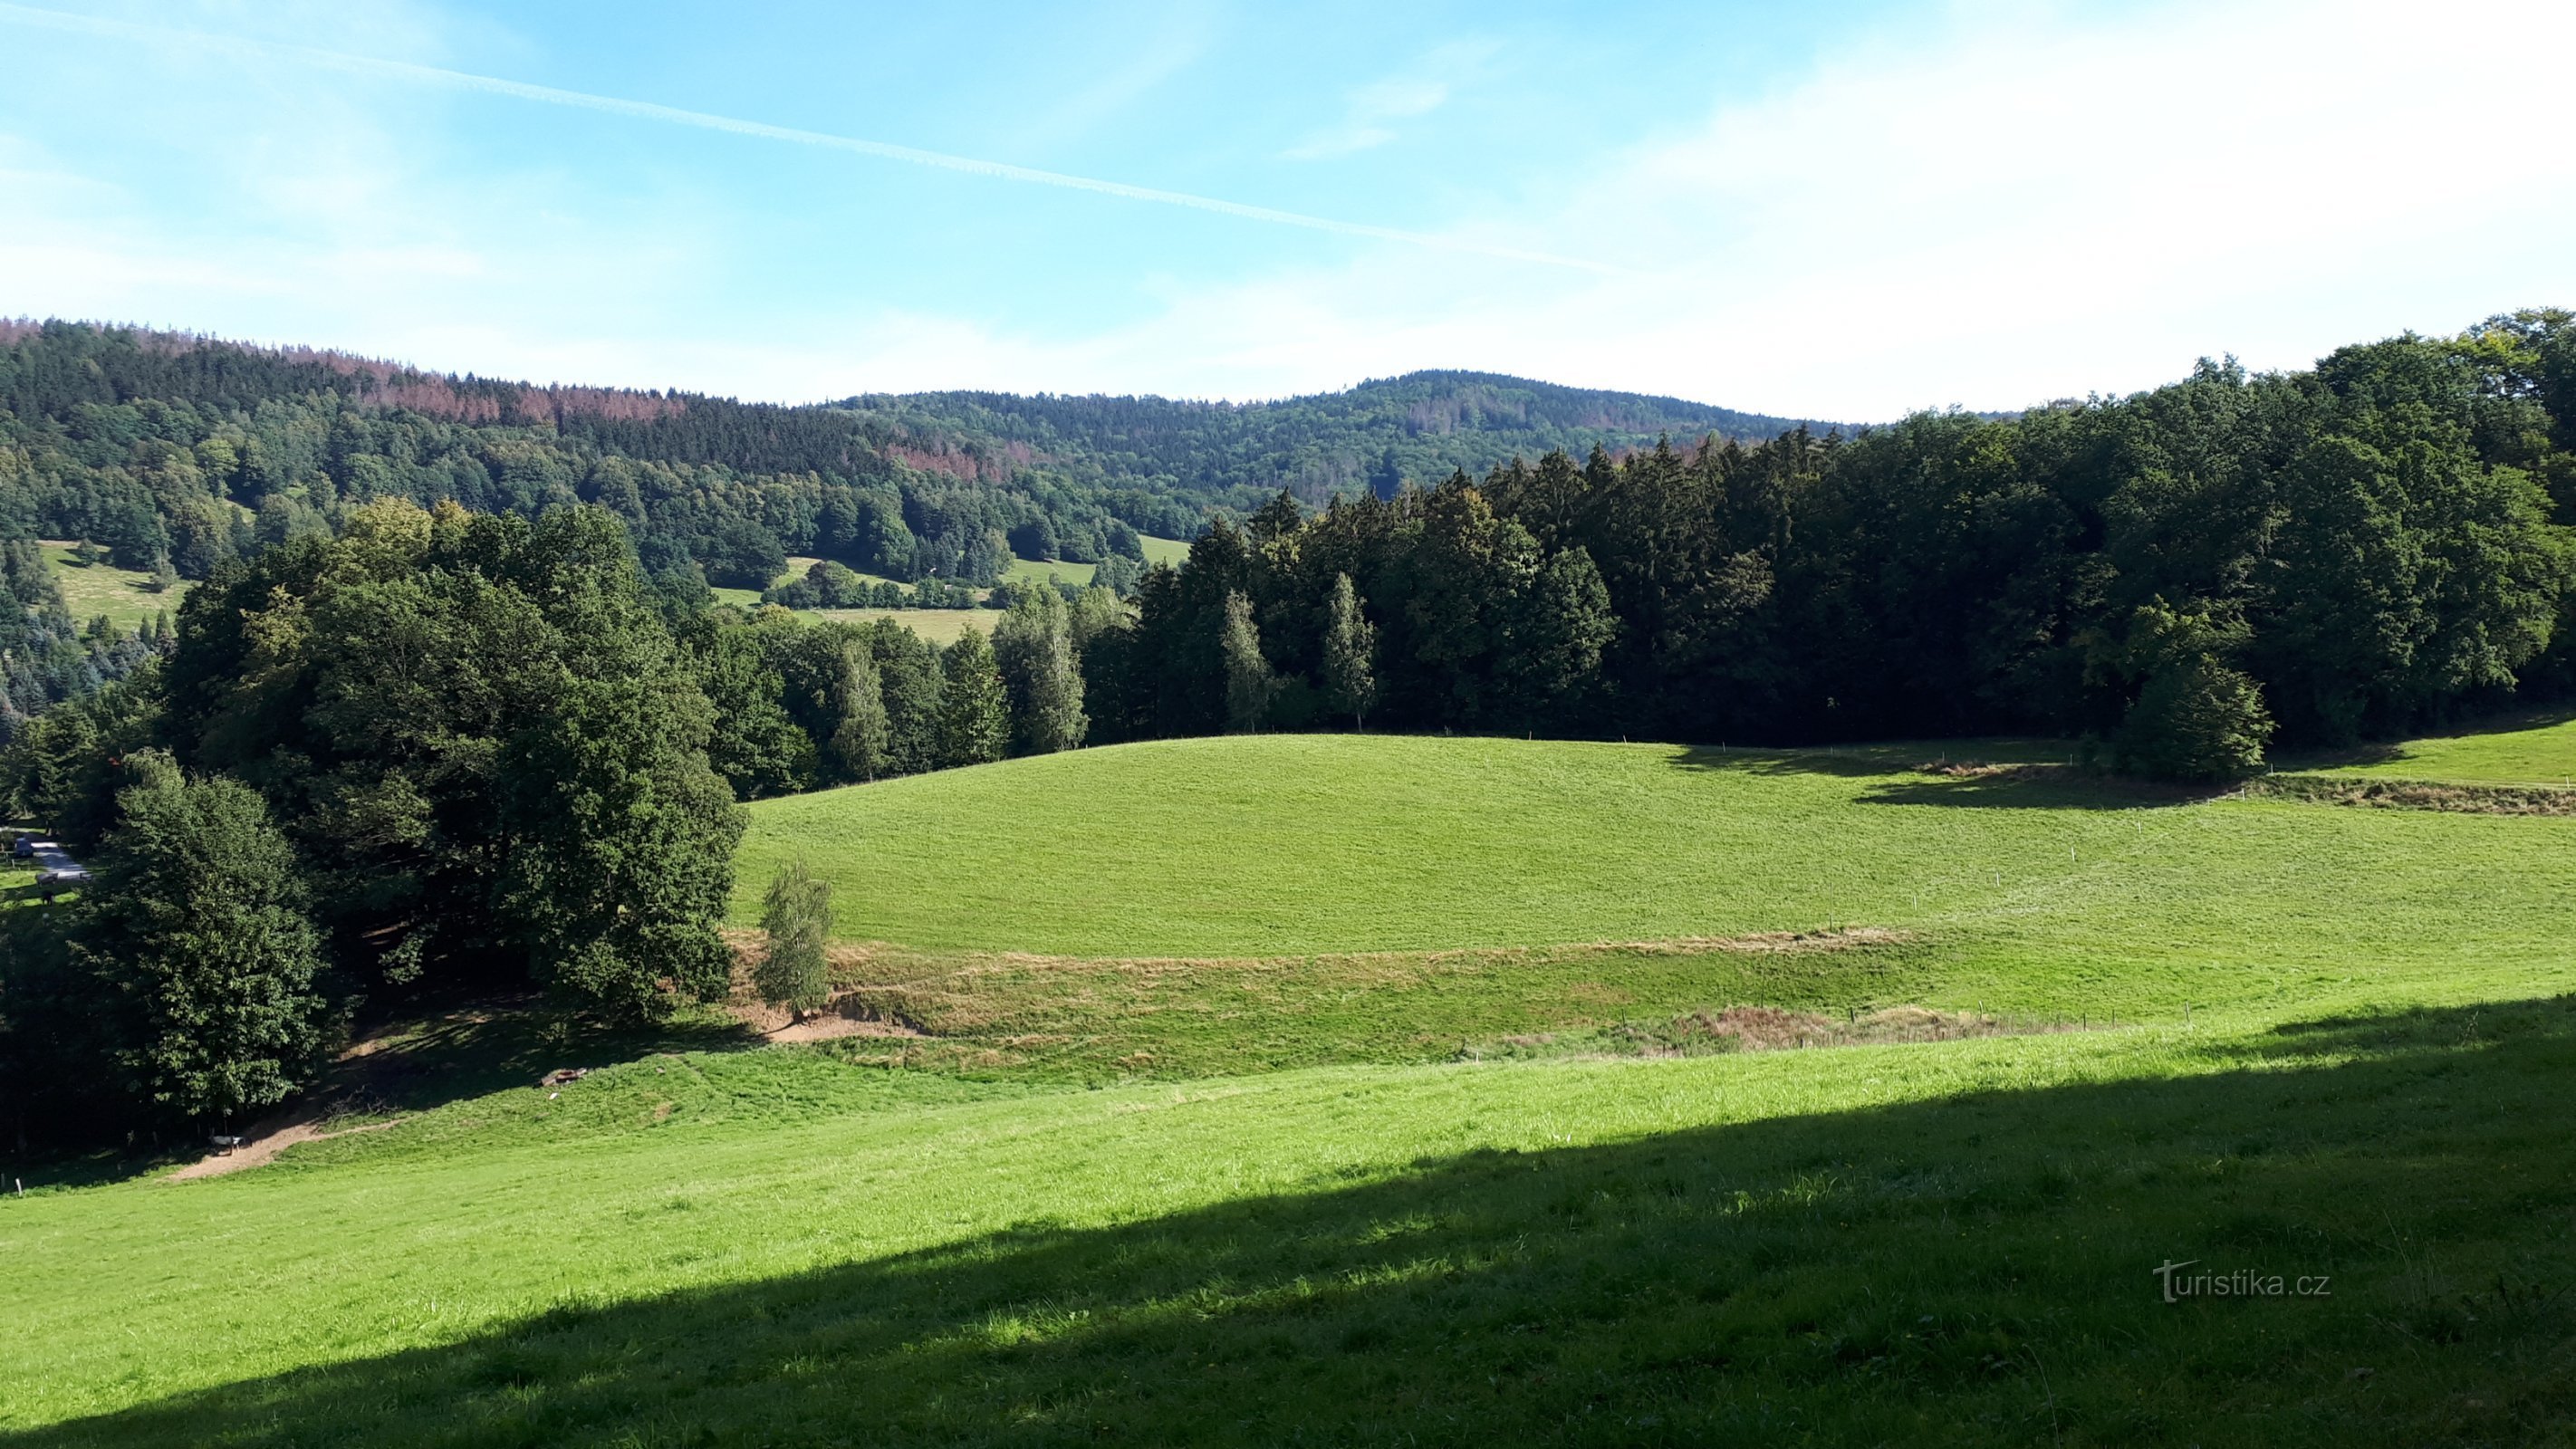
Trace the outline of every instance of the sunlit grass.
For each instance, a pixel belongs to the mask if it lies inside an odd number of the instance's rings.
[[[2412,740],[2399,745],[2290,760],[2287,765],[2371,778],[2502,785],[2576,786],[2576,711],[2563,707],[2500,718],[2461,733]]]
[[[2064,759],[2046,743],[1763,753],[1481,740],[1264,737],[1083,751],[755,805],[743,885],[792,854],[831,871],[848,941],[837,970],[869,1005],[926,1033],[765,1048],[701,1022],[654,1040],[564,1034],[537,1018],[429,1028],[388,1051],[401,1090],[358,1104],[393,1127],[298,1146],[273,1166],[208,1181],[46,1188],[0,1202],[0,1425],[33,1443],[1380,1442],[2527,1443],[2561,1438],[2576,1412],[2576,1145],[2576,956],[2565,940],[2576,822],[2147,792],[2052,768],[1945,775],[1914,764]],[[2076,1029],[1927,1043],[1669,1055],[1677,1015],[1743,1003],[1861,1023],[1868,1008],[1920,1004]],[[2325,1294],[2165,1303],[2156,1269],[2329,1279]],[[561,1089],[530,1085],[550,1065],[601,1068]]]
[[[32,1442],[611,1443],[708,1432],[760,1440],[1004,1442],[1035,1430],[1151,1443],[1531,1432],[1586,1442],[1797,1425],[1829,1439],[2233,1441],[2530,1440],[2569,1404],[2552,1349],[2568,1331],[2568,1071],[2576,1062],[2567,1007],[2498,1005],[2294,1031],[2143,1031],[1651,1062],[1354,1069],[962,1101],[936,1077],[859,1071],[798,1049],[650,1057],[573,1085],[472,1099],[233,1178],[41,1194],[0,1206],[3,1424],[20,1428],[166,1400],[170,1407]],[[2154,1269],[2177,1260],[2333,1280],[2331,1298],[2164,1304]]]
[[[1377,1039],[1492,1031],[1495,1002],[1555,1002],[1555,1017],[1590,1019],[1752,1000],[1840,1008],[1907,1002],[2139,1019],[2232,1005],[2424,999],[2558,979],[2571,962],[2560,925],[2576,879],[2576,821],[2390,811],[2150,793],[2067,774],[1955,778],[1912,771],[1903,751],[1721,754],[1647,745],[1338,736],[1268,736],[1097,749],[756,803],[740,863],[739,919],[778,862],[800,857],[834,879],[841,937],[898,944],[913,956],[1031,951],[1077,963],[960,962],[984,997],[1016,1002],[1023,979],[1105,1006],[1150,1000],[1164,1041],[1192,1028],[1239,1043],[1272,1002],[1297,1023],[1281,1049],[1291,1061],[1336,1002]],[[1895,944],[1839,956],[1612,950],[1426,961],[1425,952],[1672,942],[1841,926],[1893,931]],[[1163,957],[1260,963],[1254,968],[1174,972],[1096,963]],[[1417,959],[1337,962],[1352,953],[1396,953]]]
[[[131,630],[150,621],[165,609],[174,616],[191,583],[183,580],[166,592],[153,592],[151,572],[116,568],[103,560],[85,566],[74,561],[74,542],[46,540],[41,544],[65,597],[71,617],[81,625],[102,614],[120,629]]]

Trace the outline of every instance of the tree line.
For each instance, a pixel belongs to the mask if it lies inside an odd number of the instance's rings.
[[[2204,364],[2183,382],[2132,397],[2055,405],[2005,419],[1934,413],[1846,437],[1793,430],[1769,442],[1547,456],[1389,498],[1341,498],[1312,515],[1284,493],[1238,526],[1213,524],[1179,570],[1146,577],[1134,627],[1105,636],[1084,660],[1096,740],[1326,726],[1353,716],[1348,618],[1371,628],[1371,718],[1386,728],[1790,743],[2014,732],[2087,739],[2106,764],[2166,777],[2218,778],[2256,768],[2267,744],[2316,745],[2398,734],[2513,698],[2562,693],[2575,683],[2576,329],[2563,311],[2500,317],[2456,338],[2407,337],[2341,349],[2307,372],[2253,376],[2231,364]]]

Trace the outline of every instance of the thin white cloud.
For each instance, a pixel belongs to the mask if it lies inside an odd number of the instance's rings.
[[[1459,236],[1409,231],[875,141],[413,63],[0,3],[0,19],[91,35],[237,51],[294,60],[319,69],[392,78],[773,141],[779,141],[1009,181],[1073,190],[1334,234],[1584,271],[1609,272],[1607,264]]]
[[[1191,4],[1168,7],[1146,16],[1128,18],[1121,38],[1131,38],[1131,47],[1112,67],[1096,72],[1079,65],[1070,68],[1082,83],[1026,120],[1010,128],[1008,134],[1024,147],[1057,147],[1082,136],[1129,109],[1152,92],[1199,61],[1209,49],[1212,27],[1203,6]]]
[[[2297,366],[2354,338],[2455,328],[2506,306],[2576,302],[2576,152],[2547,144],[2559,126],[2550,89],[2496,73],[2496,57],[2565,54],[2576,45],[2576,9],[2540,0],[2457,0],[2436,15],[2397,0],[2183,0],[2109,19],[2071,9],[1961,9],[1933,34],[1856,45],[1767,95],[1707,98],[1694,118],[1568,175],[1509,178],[1549,203],[1520,215],[1459,218],[1458,232],[1515,246],[1604,253],[1637,269],[1606,277],[1540,271],[1473,254],[1369,247],[1340,265],[1301,265],[1164,289],[1120,323],[1069,334],[1052,317],[977,321],[866,289],[801,298],[793,313],[719,305],[708,278],[742,262],[741,242],[682,195],[558,216],[544,175],[445,177],[419,158],[421,120],[366,86],[292,87],[203,141],[204,162],[286,215],[266,233],[228,241],[162,232],[134,198],[72,179],[65,158],[0,144],[0,309],[184,325],[257,338],[342,345],[438,367],[549,380],[688,387],[784,401],[945,386],[1250,397],[1309,391],[1425,366],[1468,367],[1695,397],[1754,410],[1867,421],[1919,406],[2003,407],[2169,380],[2198,356],[2233,350],[2256,366]],[[303,140],[256,164],[243,156],[260,127]],[[200,111],[177,96],[167,125],[195,125]]]
[[[1477,72],[1500,48],[1492,41],[1479,40],[1445,44],[1409,73],[1382,78],[1352,90],[1346,98],[1344,115],[1333,125],[1320,129],[1281,154],[1285,160],[1318,160],[1338,158],[1380,146],[1398,138],[1396,123],[1429,115],[1448,102],[1459,79]]]
[[[2499,68],[2500,58],[2576,51],[2576,9],[2554,0],[2461,0],[2437,9],[2401,0],[2183,0],[2107,19],[2069,7],[1963,6],[1936,35],[1857,46],[1772,95],[1713,102],[1700,120],[1595,164],[1515,226],[1542,246],[1595,236],[1630,272],[1535,289],[1489,271],[1390,253],[1175,294],[1161,314],[1058,348],[1006,336],[946,339],[939,362],[1002,386],[1279,395],[1425,366],[1470,367],[1682,395],[1765,412],[1868,420],[1927,406],[2020,407],[2058,396],[2153,386],[2222,351],[2264,367],[2301,367],[2337,344],[2406,330],[2452,330],[2509,307],[2576,302],[2576,152],[2549,141],[2563,127],[2554,91]],[[901,359],[868,357],[864,371],[895,372]]]

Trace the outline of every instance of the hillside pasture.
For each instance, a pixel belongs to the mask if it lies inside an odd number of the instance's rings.
[[[2457,733],[2412,740],[2399,744],[2304,756],[2284,762],[2284,767],[2361,778],[2507,786],[2576,786],[2576,709],[2558,707],[2499,716]]]
[[[1271,735],[1080,751],[755,804],[740,868],[745,907],[777,862],[800,855],[837,880],[836,978],[885,1032],[776,1047],[723,1020],[679,1022],[654,1039],[495,1010],[409,1031],[370,1054],[390,1084],[269,1165],[194,1182],[135,1178],[0,1198],[0,1436],[30,1446],[274,1443],[466,1444],[1548,1441],[2305,1444],[2549,1442],[2576,1416],[2576,1293],[2575,955],[2563,941],[2576,820],[2338,806],[2142,788],[2079,773],[2047,742],[1783,752],[1473,739]],[[1725,1038],[1704,1028],[1754,1004],[1842,1046]],[[1964,1018],[2001,1031],[1923,1042],[1872,1025]],[[2192,1273],[2281,1286],[2217,1298]]]
[[[1016,559],[1003,575],[1006,579],[1039,584],[1052,577],[1074,587],[1086,587],[1093,581],[1097,564],[1021,559]]]
[[[840,937],[882,944],[852,977],[921,1012],[984,1021],[992,1034],[1204,1062],[1221,1045],[1230,1071],[1319,1059],[1425,1059],[1487,1032],[1593,1026],[1745,1002],[1844,1012],[1905,1004],[2138,1022],[2220,1010],[2460,999],[2502,989],[2576,986],[2561,926],[2576,879],[2576,820],[2339,808],[2144,790],[2034,763],[1957,776],[1913,769],[1931,749],[1781,753],[1483,739],[1267,736],[1133,745],[1035,758],[754,804],[740,862],[736,916],[745,923],[775,866],[798,857],[835,880]],[[1746,951],[1744,938],[1858,927],[1884,934],[1856,950]],[[1984,756],[2037,758],[2050,747],[1996,744]]]
[[[1200,1442],[1755,1439],[1928,1443],[2503,1443],[2547,1440],[2571,1411],[2568,1208],[2576,1022],[2563,999],[2356,1019],[2298,1015],[2254,1032],[2141,1031],[1683,1060],[1341,1070],[980,1100],[932,1077],[851,1070],[801,1048],[643,1056],[559,1091],[518,1086],[296,1149],[274,1166],[193,1183],[142,1181],[2,1201],[0,1425],[17,1445]],[[2277,1294],[2165,1301],[2159,1266],[2189,1260],[2203,1272],[2283,1279]]]
[[[970,626],[988,634],[1003,616],[1000,612],[983,609],[870,609],[813,610],[807,617],[865,623],[880,619],[891,619],[910,628],[926,640],[943,646],[954,642]]]
[[[62,590],[72,618],[83,624],[103,614],[119,629],[132,631],[166,610],[174,616],[192,583],[184,579],[167,592],[153,592],[151,572],[118,568],[103,560],[83,566],[74,559],[74,541],[43,540],[39,542]]]

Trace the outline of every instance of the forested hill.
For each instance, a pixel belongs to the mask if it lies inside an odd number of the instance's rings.
[[[119,565],[202,579],[221,561],[333,523],[344,510],[384,496],[533,516],[563,502],[595,502],[620,514],[657,578],[700,570],[710,582],[757,588],[773,580],[789,553],[820,555],[893,579],[943,578],[988,585],[1018,557],[1099,563],[1114,553],[1142,563],[1138,535],[1190,536],[1207,517],[1208,498],[1061,466],[1018,442],[974,433],[920,411],[897,418],[828,407],[757,404],[684,393],[555,387],[429,373],[397,364],[316,349],[254,347],[184,334],[81,324],[0,320],[0,538],[87,538],[105,547]]]
[[[1756,414],[1669,397],[1573,388],[1496,374],[1459,371],[1421,371],[1330,393],[1242,404],[1128,396],[1033,396],[967,391],[857,397],[843,405],[853,413],[895,425],[942,426],[963,434],[1001,438],[1123,485],[1201,496],[1246,512],[1283,486],[1309,504],[1365,487],[1385,498],[1405,479],[1429,486],[1459,470],[1476,476],[1515,457],[1533,461],[1554,450],[1581,457],[1600,444],[1615,453],[1650,447],[1663,437],[1685,445],[1710,437],[1761,442],[1802,425],[1822,434],[1833,423]]]

